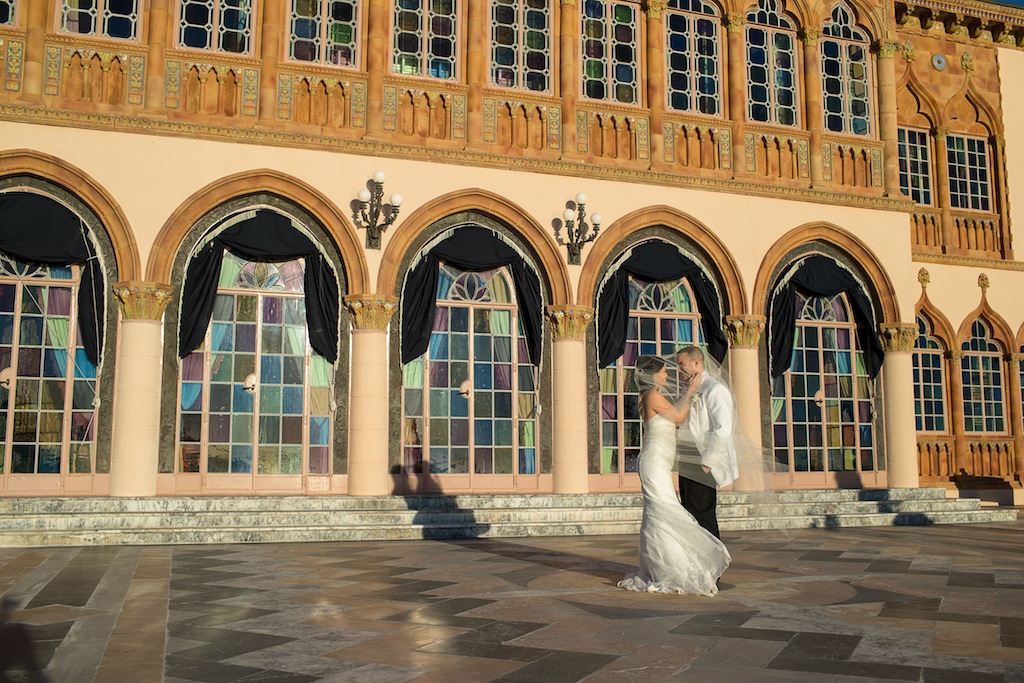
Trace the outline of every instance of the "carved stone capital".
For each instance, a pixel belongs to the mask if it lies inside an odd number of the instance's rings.
[[[874,48],[879,58],[885,58],[890,59],[894,57],[897,51],[902,47],[901,45],[891,41],[880,40],[875,43]]]
[[[731,33],[736,33],[741,32],[745,24],[745,15],[741,13],[728,13],[725,17],[724,22],[728,32]]]
[[[949,127],[935,127],[933,130],[934,134],[938,140],[944,144],[946,138],[949,132]]]
[[[801,32],[801,37],[805,46],[808,47],[817,47],[820,37],[820,30],[815,27],[804,27]]]
[[[961,361],[964,356],[964,353],[962,349],[951,349],[946,351],[944,355],[952,362],[957,364]]]
[[[546,311],[546,317],[551,325],[553,335],[555,339],[580,339],[584,338],[587,326],[593,321],[594,313],[593,308],[578,306],[547,306]]]
[[[154,282],[128,281],[124,281],[113,284],[113,293],[120,303],[123,320],[147,320],[158,321],[162,319],[165,309],[171,298],[172,286]]]
[[[1004,357],[1007,363],[1013,368],[1018,368],[1024,358],[1024,353],[1014,352],[1004,354]]]
[[[751,316],[731,315],[726,317],[726,324],[725,329],[731,347],[758,347],[761,335],[766,325],[766,318],[762,316]]]
[[[917,325],[906,323],[898,322],[896,323],[884,323],[879,326],[879,336],[885,353],[899,352],[906,353],[912,352],[918,333]]]
[[[657,19],[661,17],[668,4],[666,0],[647,0],[646,5],[646,13],[648,18]]]
[[[362,330],[384,330],[388,327],[391,317],[398,307],[398,300],[394,297],[390,297],[367,295],[348,295],[343,298],[345,304],[352,316],[355,328]]]

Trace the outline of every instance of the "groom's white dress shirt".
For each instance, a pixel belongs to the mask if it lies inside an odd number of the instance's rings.
[[[718,487],[727,486],[739,476],[735,445],[733,436],[734,420],[733,398],[727,387],[704,372],[699,386],[692,398],[689,417],[680,429],[687,429],[690,433],[700,454],[701,465],[709,468],[715,483]]]

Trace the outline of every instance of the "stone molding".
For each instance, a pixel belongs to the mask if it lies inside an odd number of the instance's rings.
[[[366,295],[347,295],[342,298],[346,306],[352,315],[354,328],[358,330],[386,330],[394,313],[398,307],[398,299],[394,297]]]
[[[908,353],[912,351],[918,334],[918,326],[913,324],[899,322],[895,323],[884,323],[879,326],[879,336],[885,353]]]
[[[114,283],[113,288],[114,295],[120,303],[123,320],[139,320],[160,321],[171,298],[172,286],[154,282],[128,281]]]
[[[757,348],[766,325],[766,316],[754,316],[731,315],[726,317],[726,324],[725,329],[731,347]]]
[[[594,308],[580,306],[546,306],[546,317],[551,325],[552,334],[555,339],[584,339],[587,327],[594,320]]]
[[[989,259],[969,256],[941,254],[928,254],[917,252],[912,252],[912,261],[946,264],[962,266],[974,266],[992,268],[1004,270],[1024,271],[1024,261],[1013,261]]]

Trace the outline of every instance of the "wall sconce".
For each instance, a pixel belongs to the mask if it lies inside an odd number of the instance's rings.
[[[567,248],[569,265],[580,265],[580,253],[583,245],[594,240],[599,232],[602,216],[596,213],[592,215],[590,224],[585,223],[585,205],[587,201],[587,195],[581,192],[575,196],[576,212],[567,207],[563,213],[564,225],[566,229],[567,242],[562,240],[559,227],[555,227],[555,235],[557,243]]]
[[[366,242],[366,247],[372,249],[380,249],[381,234],[396,220],[403,199],[401,195],[396,193],[391,195],[389,204],[383,204],[383,185],[387,175],[382,171],[378,170],[372,175],[373,191],[364,188],[358,192],[359,212],[357,219],[367,231]]]

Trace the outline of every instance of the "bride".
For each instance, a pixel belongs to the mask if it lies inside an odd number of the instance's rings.
[[[643,440],[639,458],[639,469],[643,498],[643,514],[640,532],[639,567],[637,573],[619,582],[617,586],[634,591],[694,594],[713,596],[718,592],[717,581],[731,561],[730,553],[721,542],[698,524],[694,517],[681,506],[673,485],[673,468],[676,450],[676,426],[687,419],[696,383],[690,386],[681,401],[674,405],[664,396],[668,379],[668,362],[652,355],[637,358],[635,378],[640,392],[640,409],[644,422]]]

